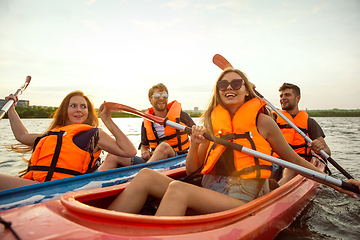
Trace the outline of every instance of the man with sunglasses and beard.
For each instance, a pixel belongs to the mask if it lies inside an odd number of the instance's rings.
[[[189,138],[187,134],[168,126],[166,127],[152,122],[144,118],[141,129],[141,142],[139,148],[141,151],[141,157],[137,156],[130,158],[119,157],[111,154],[108,154],[102,165],[100,166],[99,171],[101,171],[132,165],[156,161],[187,153],[189,146]],[[181,109],[181,104],[175,100],[169,103],[168,102],[168,88],[162,83],[160,83],[151,87],[148,92],[149,101],[152,107],[146,110],[147,113],[163,118],[169,118],[169,120],[191,127],[195,124],[191,117]]]
[[[292,148],[303,158],[309,161],[311,160],[311,150],[319,154],[321,150],[325,151],[330,157],[331,151],[324,139],[325,135],[322,129],[314,119],[309,117],[305,110],[300,111],[298,106],[301,96],[299,87],[290,83],[285,83],[279,88],[280,96],[281,112],[300,129],[312,139],[312,143],[307,143],[305,139],[282,118],[274,112],[274,118],[281,130],[285,138]],[[283,179],[279,183],[281,186],[281,182],[287,182],[297,174],[291,170],[287,169],[285,170]],[[274,179],[281,177],[282,167],[277,170],[277,175]]]

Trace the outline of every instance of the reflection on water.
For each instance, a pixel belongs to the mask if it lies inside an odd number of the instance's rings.
[[[293,223],[276,237],[277,240],[300,239],[360,239],[360,201],[347,196],[323,185],[317,196],[305,209]],[[331,150],[333,159],[354,177],[360,180],[360,118],[353,117],[345,118],[337,117],[339,118],[315,118],[317,122],[321,125],[326,135],[325,139]],[[17,143],[14,137],[7,119],[0,120],[0,130],[1,134],[0,143],[0,173],[17,176],[18,171],[25,169],[27,165],[22,161],[20,156],[14,153],[5,151],[4,143],[8,145]],[[142,118],[115,118],[115,122],[134,144],[137,148],[140,142],[140,129]],[[29,132],[38,133],[42,132],[49,124],[52,119],[24,119],[23,122]],[[346,181],[346,178],[333,167],[329,166],[332,172],[332,176]],[[102,126],[103,129],[108,132],[107,129]],[[194,122],[198,122],[197,118]]]

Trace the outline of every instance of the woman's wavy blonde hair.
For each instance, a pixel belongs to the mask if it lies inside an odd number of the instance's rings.
[[[234,72],[240,75],[244,82],[245,87],[249,91],[249,95],[245,97],[245,102],[246,102],[254,98],[261,98],[255,93],[254,89],[254,85],[250,82],[245,74],[241,71],[230,67],[223,70],[223,71],[218,78],[216,82],[212,92],[212,96],[207,107],[204,111],[200,117],[200,123],[201,123],[208,129],[209,133],[213,135],[214,134],[211,121],[211,113],[216,107],[219,103],[223,108],[227,109],[220,97],[219,90],[218,92],[217,86],[217,82],[221,80],[224,76],[226,74],[230,72]],[[264,113],[268,115],[272,115],[270,109],[266,106],[264,109]]]

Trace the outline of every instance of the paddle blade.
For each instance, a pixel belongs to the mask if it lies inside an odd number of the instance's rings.
[[[219,54],[215,54],[213,58],[213,63],[223,70],[229,67],[233,67],[223,56]]]
[[[30,83],[31,79],[31,76],[28,75],[26,78],[25,82],[22,88],[22,92],[23,91],[27,88]]]
[[[163,118],[148,114],[134,108],[122,104],[111,102],[106,102],[105,105],[107,109],[111,112],[126,112],[142,117],[147,119],[158,124],[163,125],[164,125],[164,120]]]

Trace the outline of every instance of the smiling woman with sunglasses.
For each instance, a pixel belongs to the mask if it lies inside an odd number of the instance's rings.
[[[266,103],[257,97],[253,90],[252,85],[241,71],[231,68],[224,70],[218,79],[210,104],[200,120],[205,126],[193,126],[189,151],[186,160],[186,170],[188,174],[199,171],[203,174],[202,187],[175,180],[155,171],[148,169],[141,170],[120,195],[110,204],[109,209],[130,213],[136,213],[141,210],[149,195],[162,199],[155,216],[184,216],[189,208],[199,214],[207,214],[231,209],[242,205],[266,193],[267,189],[266,180],[270,177],[272,168],[271,163],[206,140],[203,136],[205,132],[226,139],[269,155],[272,149],[283,159],[315,171],[322,172],[314,166],[297,155],[287,143],[275,122],[267,113]],[[353,197],[355,193],[345,192]],[[360,185],[358,181],[354,180],[354,184]]]

